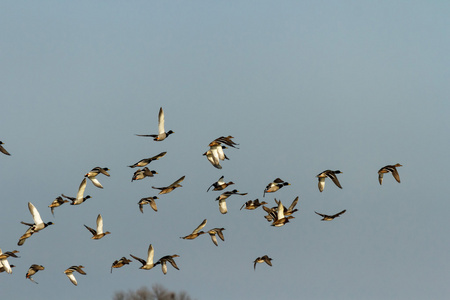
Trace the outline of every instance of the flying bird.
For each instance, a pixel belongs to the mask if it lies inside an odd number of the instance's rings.
[[[174,259],[175,257],[179,257],[179,255],[175,254],[173,255],[168,255],[163,257],[159,259],[157,263],[160,263],[161,265],[163,274],[166,275],[167,273],[167,264],[165,263],[169,262],[175,269],[179,270],[179,269]]]
[[[324,190],[325,184],[325,180],[327,177],[331,179],[335,184],[335,185],[341,189],[342,189],[342,187],[339,182],[337,177],[336,174],[340,174],[343,173],[339,170],[334,171],[330,170],[325,170],[316,176],[318,179],[318,187],[320,192],[322,192]]]
[[[64,199],[60,196],[59,196],[47,207],[51,208],[51,212],[54,217],[54,208],[58,207],[67,202],[69,202],[69,201]]]
[[[63,194],[61,194],[61,196],[70,200],[71,201],[70,205],[78,205],[84,202],[92,196],[88,195],[85,197],[84,198],[84,193],[86,188],[86,184],[87,184],[86,178],[84,178],[80,184],[77,194],[75,198],[73,197],[66,196]]]
[[[200,225],[190,234],[186,236],[179,238],[192,240],[194,239],[201,235],[206,233],[207,232],[200,231],[206,224],[207,223],[207,219],[204,219]]]
[[[153,267],[160,263],[159,261],[155,263],[153,262],[154,258],[154,249],[152,245],[153,244],[150,244],[148,249],[147,256],[147,260],[142,259],[130,254],[130,256],[141,263],[143,265],[138,269],[142,269],[149,270],[153,268]]]
[[[234,182],[230,181],[227,183],[223,180],[224,178],[224,176],[221,176],[218,181],[213,183],[207,190],[207,192],[209,191],[211,187],[214,187],[213,191],[219,191],[224,189],[230,185],[234,184]]]
[[[79,266],[72,266],[64,271],[64,272],[66,275],[75,286],[77,286],[77,281],[73,273],[76,271],[77,272],[83,275],[86,275],[86,273],[81,269],[85,267],[81,265]]]
[[[271,260],[273,259],[267,256],[269,255],[265,255],[261,257],[257,257],[254,262],[254,270],[256,270],[256,264],[259,263],[264,263],[264,262],[270,266],[272,266]]]
[[[273,182],[269,183],[266,187],[263,194],[263,197],[265,197],[265,193],[272,193],[277,191],[283,187],[291,184],[279,178],[276,178]]]
[[[0,250],[0,268],[4,268],[2,269],[8,273],[8,274],[12,274],[12,270],[11,266],[8,261],[7,258],[10,256],[8,255],[3,254],[1,248]]]
[[[342,211],[333,215],[329,215],[323,214],[316,212],[315,213],[320,216],[322,217],[321,221],[330,221],[337,217],[341,217],[339,216],[343,214],[347,211],[345,210]]]
[[[135,134],[138,136],[145,137],[151,137],[155,138],[152,140],[157,141],[162,141],[168,137],[169,135],[175,133],[171,130],[170,130],[167,132],[165,132],[164,123],[165,123],[164,114],[162,107],[161,107],[159,111],[158,120],[158,134],[144,135]]]
[[[98,175],[101,173],[102,174],[109,177],[111,175],[106,171],[110,171],[109,170],[108,168],[95,167],[89,172],[85,174],[85,178],[86,177],[91,180],[91,181],[95,186],[99,188],[103,188],[103,187],[96,177]]]
[[[237,149],[240,149],[234,146],[236,145],[240,145],[231,140],[231,139],[235,138],[231,136],[223,137],[225,136],[221,136],[210,143],[210,145],[215,142],[225,144],[229,146]]]
[[[0,152],[1,152],[6,155],[12,155],[1,145],[5,145],[4,144],[1,140],[0,143]]]
[[[284,225],[289,222],[289,219],[295,218],[291,215],[287,216],[284,214],[284,207],[281,201],[282,200],[278,201],[278,207],[276,216],[273,212],[274,221],[271,225],[271,226],[280,227]]]
[[[111,268],[111,274],[113,269],[114,268],[120,268],[127,264],[128,264],[132,261],[130,260],[129,260],[125,257],[120,258],[119,260],[115,260],[112,265]]]
[[[26,278],[35,283],[37,284],[39,283],[33,280],[32,276],[40,270],[44,270],[45,269],[42,265],[32,264],[28,270],[26,276]]]
[[[153,161],[158,160],[166,155],[167,152],[162,152],[152,157],[148,158],[141,159],[141,160],[134,164],[129,166],[131,168],[140,167],[144,167],[146,166]]]
[[[153,197],[149,197],[143,198],[138,202],[139,208],[142,214],[143,212],[143,205],[148,204],[149,204],[154,211],[157,211],[157,207],[156,204],[155,199],[159,199],[158,197],[154,196]]]
[[[181,187],[183,186],[178,183],[182,182],[185,178],[185,176],[183,176],[176,181],[170,185],[166,187],[154,187],[152,186],[153,189],[157,189],[161,190],[159,194],[165,194],[169,193],[175,189],[179,187]]]
[[[42,220],[40,215],[38,211],[34,205],[30,202],[28,202],[28,207],[31,214],[33,218],[34,223],[27,223],[22,221],[21,223],[30,227],[27,230],[19,239],[18,245],[21,246],[25,243],[25,240],[35,233],[38,232],[43,229],[50,225],[54,224],[51,222],[44,223]]]
[[[231,191],[226,191],[216,198],[216,201],[219,201],[219,210],[222,214],[226,214],[227,212],[227,210],[226,199],[232,195],[239,195],[243,196],[248,194],[246,193],[239,193],[239,191],[235,189]]]
[[[244,208],[248,210],[254,210],[260,206],[268,203],[264,201],[260,202],[259,199],[254,199],[256,200],[250,200],[244,203],[240,209],[241,211],[243,207]]]
[[[96,230],[85,225],[84,225],[92,234],[93,235],[91,239],[97,240],[100,239],[106,235],[111,233],[109,231],[103,232],[103,220],[101,214],[99,214],[97,218],[96,223],[97,225]]]
[[[214,228],[208,231],[208,232],[211,238],[213,243],[217,246],[218,246],[217,238],[216,237],[216,233],[222,241],[224,241],[223,230],[226,230],[223,228]]]
[[[393,176],[398,183],[400,183],[400,177],[396,168],[402,166],[402,165],[398,163],[394,165],[388,165],[382,168],[378,171],[379,177],[378,177],[380,185],[382,184],[383,178],[384,173],[388,173],[391,172]]]
[[[144,179],[146,177],[153,177],[155,173],[156,174],[159,174],[154,170],[150,170],[146,167],[142,169],[138,169],[134,174],[131,181]]]

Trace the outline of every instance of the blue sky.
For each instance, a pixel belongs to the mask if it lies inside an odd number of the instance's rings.
[[[195,299],[267,299],[276,297],[315,299],[447,299],[449,288],[448,192],[443,176],[449,167],[449,54],[450,4],[440,0],[429,3],[418,1],[311,1],[132,1],[53,1],[25,2],[9,1],[1,3],[0,94],[2,99],[0,139],[12,156],[1,155],[2,217],[1,250],[19,250],[21,258],[11,259],[13,274],[0,274],[3,298],[13,299],[111,299],[113,292],[161,284],[170,290],[185,291]],[[278,228],[270,227],[261,209],[253,211],[238,210],[245,201],[262,197],[265,186],[278,176],[292,184],[263,199],[273,205],[275,197],[287,205],[299,195],[298,212],[288,225]],[[66,205],[55,209],[55,219],[47,206],[61,193],[74,196],[85,173],[97,166],[109,167],[111,177],[98,176],[105,189],[101,190],[89,183],[85,192],[93,197],[79,206]],[[180,271],[172,269],[164,276],[159,268],[142,271],[136,261],[109,274],[112,261],[131,254],[144,258],[150,242],[155,247],[155,258],[177,253]],[[223,169],[218,171],[202,156],[211,141],[222,135],[233,135],[240,148],[225,150],[230,160],[222,163]],[[220,193],[205,190],[222,175],[248,196],[233,196],[227,200],[229,213],[221,216],[215,199]],[[30,200],[45,220],[56,224],[35,235],[19,248],[16,243],[26,229],[19,221],[32,221],[27,206]],[[151,186],[166,186],[184,175],[183,187],[158,198],[158,213],[146,206],[142,215],[137,204],[140,198],[157,195]],[[167,156],[149,165],[160,174],[131,183],[134,170],[126,166],[166,150]],[[209,220],[205,228],[224,227],[225,240],[215,247],[207,234],[193,241],[181,240],[205,219]],[[134,135],[156,132],[159,107],[165,110],[166,128],[176,132],[161,143]],[[318,191],[316,175],[326,169],[340,170],[342,190],[327,181],[323,194]],[[100,212],[111,235],[95,242],[83,224],[93,227]],[[380,187],[376,173],[384,165],[400,163],[401,185],[388,174]],[[84,264],[87,276],[77,275],[79,286],[73,286],[63,273],[67,267]],[[25,280],[25,274],[31,264],[42,264],[47,268],[34,276],[38,286]],[[332,222],[321,222],[315,211],[332,214],[347,209],[346,213]],[[253,271],[253,259],[266,254],[273,258],[273,268],[261,264]]]

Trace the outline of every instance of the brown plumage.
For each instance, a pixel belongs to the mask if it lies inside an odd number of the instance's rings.
[[[183,176],[176,181],[170,185],[166,187],[154,187],[152,186],[153,189],[157,189],[161,190],[159,194],[165,194],[169,193],[175,189],[179,187],[181,187],[183,186],[178,183],[182,182],[185,178],[185,176]]]
[[[206,224],[207,223],[207,219],[204,219],[200,225],[190,234],[186,236],[179,238],[192,240],[205,233],[206,232],[200,231]]]
[[[380,185],[382,184],[384,174],[387,173],[391,172],[393,176],[398,183],[400,183],[400,177],[396,168],[402,166],[402,165],[398,163],[394,165],[388,165],[382,168],[378,171],[379,177],[378,176]]]

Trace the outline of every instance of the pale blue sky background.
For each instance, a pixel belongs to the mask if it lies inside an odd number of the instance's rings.
[[[0,283],[3,299],[111,299],[114,292],[159,284],[176,291],[186,291],[195,299],[447,299],[450,291],[449,185],[445,183],[449,160],[449,53],[450,3],[415,1],[211,1],[3,1],[0,5],[0,98],[0,138],[12,156],[0,155],[2,201],[1,250],[20,250],[21,259],[9,259],[16,267],[11,275],[0,273]],[[278,176],[292,184],[265,198],[272,204],[274,196],[288,205],[298,195],[300,199],[295,220],[283,227],[273,229],[263,217],[263,211],[238,211],[245,200],[261,199],[265,186]],[[86,193],[94,197],[78,207],[65,205],[56,209],[54,219],[47,207],[58,194],[75,195],[84,174],[97,165],[110,168],[111,178],[99,176],[103,191],[88,183]],[[122,256],[145,257],[149,243],[153,243],[156,258],[177,253],[180,272],[171,268],[165,277],[159,268],[144,272],[137,261],[110,274],[111,263]],[[233,135],[241,149],[227,149],[222,171],[213,168],[203,155],[209,142],[222,135]],[[56,224],[33,236],[21,247],[15,245],[26,228],[18,222],[32,220],[26,205],[29,200],[38,208],[43,219]],[[222,175],[248,196],[233,196],[227,201],[229,213],[221,216],[215,200],[219,193],[205,190]],[[168,155],[149,166],[160,173],[153,178],[130,183],[134,170],[126,166],[166,150]],[[143,197],[157,195],[151,186],[166,186],[185,174],[183,187],[160,197],[156,213],[146,206],[142,215],[136,203]],[[178,238],[190,233],[205,217],[209,220],[205,228],[225,227],[225,241],[214,247],[208,235],[189,242]],[[166,114],[166,129],[176,133],[159,144],[133,134],[156,132],[158,110],[162,105]],[[323,193],[318,192],[316,174],[327,169],[339,169],[342,191],[328,181]],[[83,224],[93,227],[98,213],[102,213],[106,229],[113,234],[94,242]],[[376,174],[383,165],[400,163],[401,185],[389,173],[381,187]],[[76,275],[80,284],[75,288],[62,272],[75,263],[84,265],[87,276]],[[25,272],[33,262],[47,268],[34,276],[38,286],[25,280]],[[332,214],[347,208],[347,213],[332,222],[321,222],[315,211]],[[273,258],[273,267],[259,264],[254,272],[253,259],[264,254]]]

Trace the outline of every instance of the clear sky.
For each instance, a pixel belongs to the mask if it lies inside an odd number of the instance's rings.
[[[0,273],[1,299],[111,299],[115,292],[160,284],[173,291],[185,291],[195,299],[448,299],[450,289],[449,186],[444,175],[449,168],[450,56],[450,3],[443,1],[207,1],[3,1],[0,5],[0,139],[12,156],[0,155],[2,203],[0,246],[3,251],[19,249],[21,258],[10,258],[14,274]],[[278,177],[292,184],[264,198],[272,207],[275,197],[287,205],[299,195],[298,210],[289,224],[279,228],[270,227],[262,210],[238,210],[246,200],[262,199],[265,186]],[[85,173],[97,166],[110,168],[111,177],[98,176],[105,189],[98,189],[88,182],[85,194],[93,197],[79,206],[64,205],[55,209],[54,219],[47,206],[62,193],[74,197]],[[176,253],[179,271],[170,267],[167,276],[158,268],[140,271],[138,261],[109,273],[112,261],[131,254],[145,258],[149,243],[155,247],[155,258]],[[223,170],[216,169],[202,156],[211,141],[222,135],[232,135],[241,149],[225,149],[229,160],[222,162]],[[222,175],[248,196],[229,197],[227,215],[220,214],[215,198],[221,193],[205,190]],[[36,206],[44,220],[56,223],[31,237],[21,248],[16,243],[27,228],[19,221],[32,222],[27,206],[29,200]],[[158,192],[150,186],[165,186],[184,175],[183,187],[158,198],[158,213],[146,206],[142,215],[136,202]],[[131,183],[134,170],[126,166],[166,150],[168,155],[148,166],[160,174]],[[179,239],[188,234],[206,218],[208,222],[205,228],[224,227],[225,240],[217,248],[206,234],[192,241]],[[176,131],[162,143],[134,135],[156,133],[159,107],[165,110],[166,129]],[[325,169],[340,170],[341,191],[328,179],[323,193],[318,192],[316,175]],[[95,242],[83,224],[93,227],[100,212],[111,235]],[[384,165],[399,163],[400,185],[388,173],[380,187],[377,172]],[[84,265],[87,276],[77,275],[78,287],[73,286],[62,272],[71,265]],[[37,286],[24,278],[30,264],[40,264],[47,268],[34,276]],[[314,212],[333,214],[344,209],[348,212],[331,222],[322,222]],[[266,254],[273,258],[273,267],[260,264],[253,270],[253,259]]]

